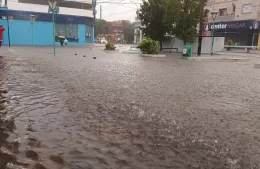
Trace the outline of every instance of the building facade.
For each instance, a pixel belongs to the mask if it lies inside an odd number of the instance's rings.
[[[205,23],[205,30],[210,32],[214,28],[215,36],[225,36],[225,43],[229,40],[233,41],[234,45],[247,46],[259,46],[260,42],[258,40],[259,36],[260,24],[259,20],[260,18],[260,0],[208,0],[206,7],[210,12],[214,11],[218,11],[218,16],[216,17],[214,26],[213,25],[213,21],[212,17],[209,12],[208,23]]]
[[[108,25],[107,24],[108,28],[107,26],[108,31],[107,29],[108,34],[106,36],[107,41],[114,44],[117,43],[123,43],[124,39],[124,33],[123,31],[124,27],[121,21],[116,21],[118,22],[109,22],[107,23]]]
[[[136,17],[134,23],[134,44],[138,44],[142,42],[141,41],[143,40],[143,33],[141,27],[142,27],[141,22],[139,18],[139,11],[136,12]]]
[[[141,22],[138,20],[137,19],[134,23],[134,44],[139,44],[142,40],[143,36],[141,35],[143,34],[142,31],[141,26]]]
[[[53,45],[53,28],[52,15],[50,12],[48,4],[45,0],[18,0],[6,1],[2,0],[1,4],[0,13],[0,25],[3,25],[6,29],[3,36],[3,44],[6,45],[10,43],[10,45]],[[58,9],[57,10],[58,13],[55,16],[55,39],[56,45],[59,45],[59,36],[64,36],[68,41],[68,45],[82,46],[94,43],[95,9],[96,0],[85,0],[81,2],[68,0],[69,1],[63,1],[57,4]],[[31,22],[30,17],[34,15],[36,19],[35,22]]]

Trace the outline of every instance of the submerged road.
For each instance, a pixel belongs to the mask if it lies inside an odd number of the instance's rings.
[[[14,47],[9,50],[2,48],[0,59],[0,169],[97,169],[258,169],[260,164],[260,70],[253,67],[257,58],[251,57],[249,62],[219,62],[193,61],[183,60],[177,55],[164,58],[153,58],[141,57],[137,54],[129,54],[120,51],[112,52],[106,52],[99,48],[58,48],[57,56],[52,55],[52,49],[47,47]]]

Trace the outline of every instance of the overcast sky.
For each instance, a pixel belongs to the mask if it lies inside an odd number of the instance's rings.
[[[98,4],[96,8],[97,12],[97,18],[100,18],[100,5],[102,5],[102,19],[109,20],[107,21],[123,20],[127,20],[134,21],[134,19],[136,16],[136,12],[137,8],[140,8],[140,3],[141,5],[142,0],[98,0],[97,3]],[[107,3],[100,3],[102,2],[109,2]],[[120,4],[121,3],[123,4]]]

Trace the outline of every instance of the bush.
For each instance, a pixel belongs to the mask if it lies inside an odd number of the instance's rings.
[[[227,45],[231,46],[235,45],[234,44],[232,40],[228,40],[227,43]]]
[[[232,40],[228,40],[226,44],[229,46],[233,46],[234,44]],[[229,47],[227,47],[227,50],[230,51],[232,49]]]
[[[109,42],[107,44],[106,42],[105,49],[106,50],[115,50],[116,47],[114,46],[115,45]]]
[[[160,53],[158,51],[157,42],[151,39],[145,39],[147,40],[143,40],[137,48],[139,48],[142,52],[144,54],[156,54]]]

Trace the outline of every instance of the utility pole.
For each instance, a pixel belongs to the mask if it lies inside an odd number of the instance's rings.
[[[11,45],[10,38],[10,32],[9,19],[9,12],[7,9],[6,13],[7,17],[6,15],[8,29],[8,43],[9,49]],[[5,0],[5,6],[3,6],[7,8],[7,0]]]
[[[52,10],[52,14],[53,28],[53,42],[54,52],[54,56],[56,56],[56,46],[55,41],[56,43],[55,36],[55,16],[54,18],[55,14],[55,8],[53,8]]]
[[[100,21],[102,18],[102,5],[100,5]]]
[[[100,39],[101,41],[102,28],[102,5],[100,5]]]
[[[199,33],[198,44],[198,48],[197,55],[199,56],[201,55],[202,41],[202,37],[204,26],[203,20],[204,18],[204,4],[205,0],[200,0],[200,20]]]

